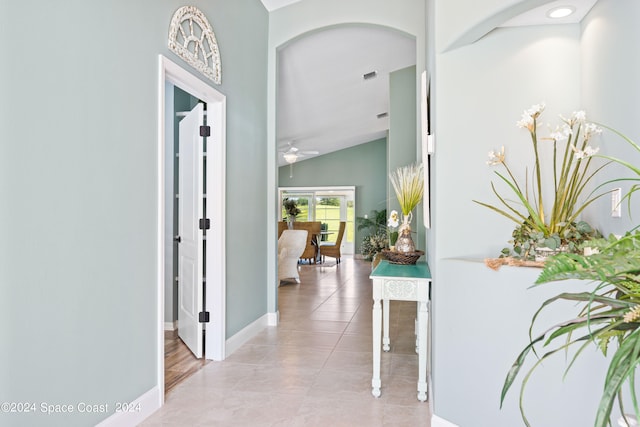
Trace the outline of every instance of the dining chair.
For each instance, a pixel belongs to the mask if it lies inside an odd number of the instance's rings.
[[[305,250],[308,234],[307,230],[291,230],[285,229],[278,240],[278,277],[279,283],[286,279],[292,279],[300,284],[300,278],[298,268],[298,262],[299,258]]]
[[[304,251],[300,257],[301,260],[306,260],[315,265],[319,255],[318,244],[321,227],[320,221],[297,221],[293,223],[294,229],[306,230],[308,233],[306,246]]]
[[[278,240],[282,234],[283,231],[289,228],[287,222],[283,221],[278,221],[277,226],[278,224]]]
[[[335,258],[337,263],[339,264],[341,259],[341,243],[345,230],[346,222],[342,221],[339,224],[339,228],[337,237],[335,242],[320,242],[320,247],[319,245],[321,259],[324,263],[324,257],[327,256]]]

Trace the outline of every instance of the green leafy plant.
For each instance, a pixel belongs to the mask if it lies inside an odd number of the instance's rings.
[[[577,293],[561,293],[543,303],[533,317],[529,337],[530,342],[517,357],[506,377],[501,396],[501,406],[529,354],[534,353],[538,359],[523,378],[520,390],[520,410],[525,424],[529,426],[523,406],[524,390],[530,376],[545,360],[559,352],[568,353],[573,349],[567,372],[584,349],[591,345],[597,345],[605,355],[614,348],[604,380],[604,385],[594,425],[600,427],[609,425],[613,406],[617,400],[624,418],[626,417],[622,402],[622,389],[628,384],[636,420],[640,420],[640,411],[635,386],[636,369],[640,362],[640,231],[635,228],[620,238],[611,235],[608,239],[599,238],[584,242],[585,254],[566,253],[550,257],[536,282],[536,286],[554,281],[573,279],[587,280],[594,285],[591,290]],[[531,330],[540,313],[553,303],[565,300],[579,303],[580,308],[576,316],[557,324],[538,336],[532,337]],[[625,180],[640,182],[640,169],[627,161],[611,157],[605,158],[623,165],[636,174],[634,178],[621,178],[612,180],[607,183]],[[630,200],[632,194],[640,188],[640,184],[634,184],[625,197]],[[628,138],[616,131],[639,153],[640,147]],[[542,356],[537,356],[542,348],[546,351]]]
[[[369,234],[374,234],[381,230],[384,230],[386,218],[386,209],[378,211],[373,209],[368,216],[364,217],[356,217],[356,224],[358,232],[367,229],[369,232]]]
[[[356,217],[357,231],[367,230],[369,233],[364,237],[360,247],[360,252],[366,260],[372,260],[375,256],[375,255],[388,247],[387,229],[386,222],[386,209],[378,211],[373,209],[368,217]]]
[[[301,211],[298,207],[296,200],[288,198],[284,198],[286,199],[283,199],[283,205],[287,214],[290,218],[292,217],[294,218],[301,213]]]
[[[512,234],[513,240],[508,241],[514,246],[502,250],[501,257],[516,255],[516,257],[526,260],[533,260],[537,258],[536,248],[545,248],[549,250],[550,255],[562,252],[578,253],[582,251],[581,244],[588,240],[602,237],[599,231],[595,229],[585,221],[578,221],[571,224],[560,233],[554,233],[546,237],[543,232],[530,228],[527,224],[523,224],[515,228]]]
[[[375,255],[388,247],[389,242],[386,231],[381,230],[375,233],[364,238],[360,249],[364,259],[371,261],[375,256]]]
[[[390,180],[395,192],[402,211],[403,215],[407,216],[421,202],[424,192],[424,171],[423,166],[420,162],[419,164],[413,164],[397,168],[394,172],[390,174]]]
[[[530,133],[533,151],[534,163],[532,184],[519,182],[507,162],[504,147],[499,151],[490,151],[488,164],[492,166],[502,166],[506,173],[494,172],[508,188],[508,194],[516,199],[514,200],[500,194],[492,181],[491,185],[492,191],[500,202],[498,206],[475,200],[477,204],[486,207],[515,222],[519,230],[514,235],[514,248],[525,242],[534,242],[538,245],[552,249],[556,249],[567,243],[565,237],[569,229],[578,227],[578,218],[585,208],[609,191],[591,193],[583,201],[581,196],[593,178],[607,163],[592,169],[592,158],[599,150],[589,145],[591,138],[601,132],[601,128],[592,123],[587,123],[584,111],[574,112],[570,119],[562,118],[563,126],[544,138],[538,136],[539,119],[545,108],[545,104],[538,104],[525,111],[517,125]],[[545,168],[541,160],[539,144],[545,139],[552,145],[553,153],[552,164]],[[551,198],[545,197],[542,176],[547,174],[553,177],[553,193]],[[548,210],[545,205],[550,200],[552,206]]]
[[[413,210],[422,200],[424,193],[424,168],[421,162],[417,164],[412,164],[397,168],[389,177],[400,205],[403,216],[403,221],[398,230],[400,234],[405,230],[410,233],[411,214]]]
[[[532,352],[536,353],[536,347],[544,348],[545,352],[524,377],[520,392],[520,408],[524,422],[529,426],[523,406],[523,397],[526,384],[533,371],[548,358],[559,352],[567,351],[571,348],[576,348],[567,366],[568,371],[582,351],[590,345],[597,345],[605,355],[613,343],[618,344],[606,375],[604,389],[598,409],[595,422],[595,427],[604,427],[608,425],[613,405],[620,394],[625,383],[629,383],[636,415],[640,420],[634,383],[635,371],[640,359],[640,232],[635,232],[618,239],[614,237],[590,241],[590,246],[599,252],[588,256],[567,253],[554,256],[548,260],[536,284],[569,279],[584,279],[596,282],[594,290],[578,293],[562,293],[544,302],[532,318],[532,328],[539,314],[549,305],[562,300],[583,303],[576,317],[557,324],[535,338],[530,335],[530,342],[518,356],[506,378],[501,397],[501,404],[528,356]]]

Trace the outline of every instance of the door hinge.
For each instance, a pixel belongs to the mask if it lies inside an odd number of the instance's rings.
[[[207,230],[210,229],[210,219],[206,218],[199,220],[199,229],[203,230]]]
[[[200,131],[200,136],[203,137],[209,137],[211,133],[211,131],[210,126],[204,125],[202,127],[201,125],[199,129]]]
[[[209,323],[210,321],[210,314],[208,311],[204,311],[199,313],[199,322],[202,323]]]

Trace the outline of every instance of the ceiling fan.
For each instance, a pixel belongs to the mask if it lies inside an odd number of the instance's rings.
[[[286,151],[282,151],[283,158],[288,164],[292,164],[296,162],[300,158],[306,155],[316,155],[320,153],[314,150],[312,151],[303,151],[294,146],[294,141],[289,141],[285,147],[289,147]]]
[[[293,163],[297,162],[298,159],[307,155],[316,155],[320,153],[314,150],[312,151],[303,151],[298,148],[294,146],[294,141],[289,141],[285,147],[289,148],[285,151],[281,151],[284,159],[290,166],[290,179],[293,175]]]

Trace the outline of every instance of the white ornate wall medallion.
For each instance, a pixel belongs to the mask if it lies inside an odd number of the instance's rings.
[[[171,21],[169,33],[168,48],[175,53],[193,67],[217,84],[221,84],[221,68],[219,51],[214,32],[205,15],[195,6],[183,6],[176,11]]]

